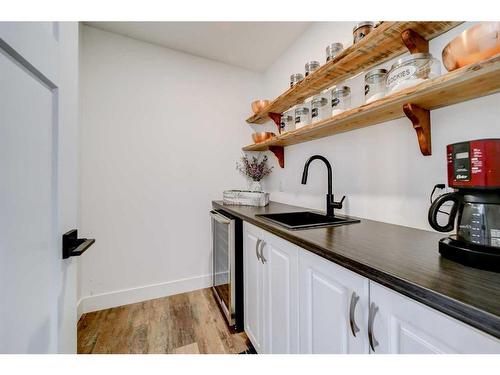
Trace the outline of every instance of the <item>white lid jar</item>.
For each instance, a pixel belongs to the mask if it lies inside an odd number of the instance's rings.
[[[321,95],[317,95],[312,99],[311,104],[311,123],[315,123],[323,120],[331,116],[331,108],[329,105],[329,100],[325,96]]]
[[[386,83],[387,69],[375,69],[368,72],[365,76],[365,103],[367,104],[384,97],[386,89]]]
[[[303,105],[300,105],[295,108],[295,125],[296,129],[298,129],[302,127],[310,124],[310,111],[308,107]]]
[[[280,124],[280,128],[281,132],[286,132],[291,131],[295,129],[295,112],[294,108],[293,108],[284,112],[281,116]]]
[[[351,108],[351,89],[347,86],[341,86],[332,90],[332,98],[331,102],[332,112],[332,116],[339,114]]]
[[[428,79],[434,78],[440,75],[440,62],[429,53],[418,53],[412,55],[406,56],[398,60],[391,68],[391,69],[387,75],[386,83],[388,94],[391,94],[423,82]]]
[[[343,44],[341,43],[332,43],[326,47],[326,62],[328,62],[336,57],[343,49]]]
[[[295,73],[297,74],[292,74],[290,77],[290,88],[292,87],[304,79],[304,78],[303,74],[299,73]]]
[[[314,61],[314,60],[305,64],[305,75],[306,77],[313,72],[318,69],[319,69],[320,65],[321,64],[317,61]]]

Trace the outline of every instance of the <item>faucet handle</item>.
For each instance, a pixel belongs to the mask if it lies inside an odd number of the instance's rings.
[[[333,207],[336,209],[342,209],[343,205],[343,201],[344,201],[346,197],[344,196],[343,196],[340,202],[333,202]]]

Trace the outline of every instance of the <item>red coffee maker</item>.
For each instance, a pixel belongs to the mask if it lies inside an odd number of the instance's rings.
[[[447,146],[448,185],[456,190],[454,192],[441,195],[431,204],[428,215],[428,220],[431,227],[440,232],[448,232],[454,230],[456,221],[457,233],[445,238],[441,239],[439,243],[439,252],[443,256],[466,265],[500,272],[500,139],[482,139],[452,144]],[[447,224],[443,225],[439,224],[437,219],[438,213],[445,213],[442,209],[443,205],[448,202],[452,203]]]

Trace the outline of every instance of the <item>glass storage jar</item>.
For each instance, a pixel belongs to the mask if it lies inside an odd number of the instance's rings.
[[[295,108],[295,128],[298,129],[302,127],[310,124],[310,113],[309,108],[305,105],[300,105]]]
[[[320,63],[317,61],[311,61],[305,64],[305,75],[306,77],[311,73],[316,70],[320,67]]]
[[[351,108],[351,89],[347,86],[341,86],[332,90],[332,99],[331,103],[332,111],[332,116],[339,114]]]
[[[391,94],[423,82],[428,79],[434,78],[440,75],[440,62],[429,53],[418,53],[403,57],[393,64],[387,76],[386,81],[387,90],[388,94]]]
[[[294,130],[295,128],[294,114],[295,108],[293,108],[286,111],[281,115],[280,128],[281,132],[286,132]]]
[[[327,62],[335,58],[343,49],[343,44],[341,43],[332,43],[326,47],[326,62]]]
[[[355,44],[371,32],[374,28],[374,23],[371,21],[364,21],[355,25],[353,29],[353,43]]]
[[[365,76],[365,102],[366,104],[382,98],[385,96],[386,85],[385,83],[386,79],[387,71],[386,69],[375,69],[368,72]]]
[[[331,108],[329,105],[329,100],[323,95],[321,94],[314,97],[311,102],[311,123],[315,123],[323,120],[331,116]]]
[[[294,86],[296,84],[303,80],[304,78],[303,74],[299,73],[295,73],[297,74],[292,74],[290,77],[290,88]]]

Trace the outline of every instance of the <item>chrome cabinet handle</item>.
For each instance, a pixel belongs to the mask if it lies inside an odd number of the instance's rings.
[[[373,330],[374,319],[377,312],[378,312],[378,308],[373,301],[370,305],[369,311],[368,326],[368,333],[369,343],[372,350],[375,351],[375,346],[376,348],[379,344],[374,335]]]
[[[354,291],[351,296],[350,307],[349,317],[350,321],[350,325],[351,331],[354,337],[356,337],[356,333],[360,331],[360,330],[355,321],[355,311],[356,305],[359,299],[359,295],[358,297]]]
[[[268,260],[264,257],[263,253],[263,249],[265,245],[265,242],[263,241],[261,241],[260,254],[261,261],[264,265],[267,261]]]
[[[259,248],[260,244],[262,241],[261,239],[258,239],[256,243],[255,249],[256,253],[257,259],[261,261],[261,260],[259,252]]]

